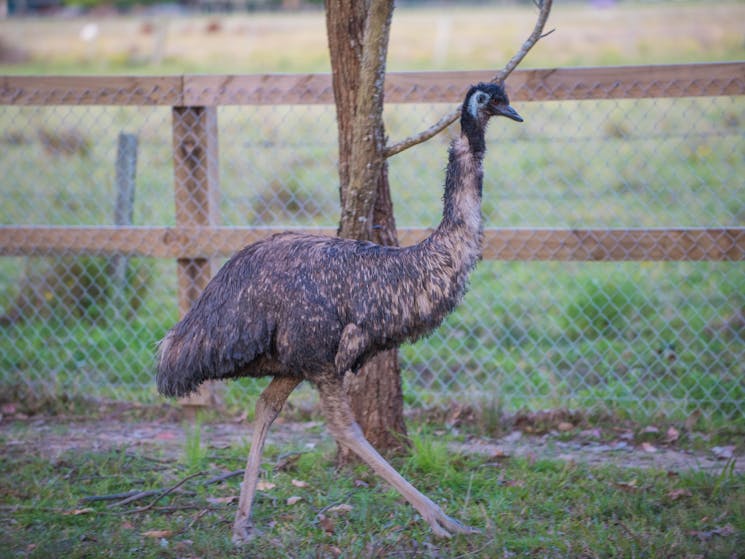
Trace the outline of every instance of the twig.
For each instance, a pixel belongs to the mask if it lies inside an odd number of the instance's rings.
[[[159,494],[163,490],[149,490],[147,491],[133,491],[128,495],[122,494],[125,498],[114,503],[108,505],[108,508],[113,508],[125,505],[138,500]],[[105,498],[109,496],[101,496],[104,498],[100,500],[108,500]]]
[[[127,511],[127,513],[138,513],[147,511],[153,508],[157,502],[177,489],[187,481],[199,476],[205,475],[208,472],[201,471],[187,476],[174,485],[159,492],[153,501],[143,507],[141,507]]]
[[[275,471],[279,470],[283,470],[290,464],[304,454],[309,452],[305,450],[303,451],[292,451],[280,454],[277,458],[273,467]]]
[[[200,519],[208,513],[212,509],[206,508],[199,511],[191,521],[186,528],[185,531],[189,531]]]
[[[330,509],[336,506],[344,503],[357,492],[353,490],[346,493],[342,498],[323,507],[319,509],[316,514],[316,522],[321,515]]]
[[[100,501],[115,500],[119,500],[128,498],[133,496],[140,495],[145,492],[135,490],[127,492],[111,494],[101,495],[94,495],[82,497],[79,500],[80,503],[84,503]],[[151,491],[150,494],[156,494],[158,491]]]
[[[228,509],[230,507],[210,506],[205,507],[205,505],[200,503],[193,504],[174,505],[155,507],[148,509],[151,512],[165,513],[182,511],[195,510],[201,511],[205,510],[209,512],[220,512]],[[136,510],[122,511],[116,514],[129,514],[143,511],[135,509]]]
[[[543,0],[540,6],[540,11],[533,30],[531,34],[526,40],[518,51],[501,71],[498,72],[492,81],[496,83],[502,83],[506,78],[522,61],[535,44],[542,38],[552,33],[554,29],[544,34],[543,30],[551,9],[552,4],[552,0]]]
[[[542,0],[539,5],[540,11],[533,31],[520,48],[503,69],[498,72],[491,81],[502,84],[507,77],[522,61],[535,44],[542,38],[552,33],[553,30],[543,34],[544,27],[551,10],[552,0]],[[460,113],[460,108],[458,107],[445,115],[436,123],[425,130],[384,149],[384,157],[388,158],[418,144],[428,140],[436,135],[446,128],[456,120]]]
[[[127,449],[125,455],[127,457],[140,459],[152,462],[157,464],[171,466],[175,466],[175,460],[170,458],[166,459],[159,459],[157,458],[139,454],[137,454],[129,449]]]
[[[233,477],[236,477],[244,473],[243,469],[239,470],[236,470],[221,474],[204,481],[201,485],[206,486],[224,481]]]
[[[630,530],[630,529],[624,522],[620,520],[615,520],[615,524],[621,527],[626,534],[634,540],[637,544],[641,544],[641,539],[637,534]]]
[[[245,470],[241,469],[228,472],[215,476],[203,482],[202,485],[206,486],[222,482],[228,479],[242,475]],[[306,451],[293,451],[295,452],[290,452],[279,455],[275,464],[274,469],[282,469],[289,459],[295,456],[299,456],[308,452]]]

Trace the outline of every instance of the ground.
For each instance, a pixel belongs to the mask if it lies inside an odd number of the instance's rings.
[[[694,417],[680,424],[637,425],[609,419],[591,421],[581,413],[562,411],[523,414],[507,418],[484,416],[466,407],[415,413],[408,419],[413,453],[391,460],[402,473],[454,517],[480,529],[479,534],[447,540],[436,539],[414,509],[363,465],[339,470],[334,467],[334,443],[312,409],[289,408],[270,433],[253,517],[262,534],[245,549],[232,546],[230,534],[252,427],[248,417],[211,412],[189,422],[177,406],[88,409],[62,401],[57,415],[23,413],[20,404],[0,404],[0,557],[91,559],[95,557],[140,557],[144,559],[227,558],[359,558],[542,557],[679,557],[689,559],[740,557],[745,541],[745,472],[741,431],[702,432]]]
[[[453,437],[450,447],[454,452],[483,454],[500,459],[508,457],[527,457],[531,459],[555,459],[591,465],[613,464],[621,467],[646,468],[675,472],[692,470],[719,473],[730,458],[734,458],[734,472],[745,473],[745,456],[738,456],[733,446],[721,443],[708,445],[704,434],[693,435],[701,439],[695,447],[701,449],[679,448],[675,443],[679,433],[673,428],[646,427],[635,434],[624,428],[608,428],[572,429],[570,423],[558,423],[558,428],[539,435],[514,430],[499,438],[492,438],[460,435]],[[0,423],[0,440],[4,441],[5,453],[30,453],[53,460],[68,451],[101,451],[117,448],[126,448],[144,455],[150,454],[175,459],[183,455],[187,436],[184,422],[176,419],[125,419],[116,414],[92,420],[78,417],[42,416],[28,418],[6,417]],[[309,448],[330,442],[330,436],[319,421],[292,421],[279,418],[270,432],[267,443],[283,449]],[[200,428],[202,444],[215,449],[246,445],[252,435],[252,426],[241,417],[231,421],[203,423]],[[457,427],[434,432],[438,435],[458,434]],[[643,441],[645,433],[652,442]]]

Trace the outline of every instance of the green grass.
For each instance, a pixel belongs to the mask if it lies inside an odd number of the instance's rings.
[[[153,496],[125,506],[108,507],[110,502],[81,502],[82,497],[171,487],[195,472],[182,460],[131,449],[63,453],[51,461],[30,450],[6,452],[0,459],[0,494],[2,498],[0,537],[3,557],[196,557],[412,557],[735,557],[745,542],[745,479],[724,465],[719,474],[626,469],[547,460],[505,459],[495,462],[490,458],[454,453],[446,447],[448,437],[416,433],[412,457],[393,461],[409,479],[453,516],[482,530],[479,535],[437,541],[408,503],[363,467],[338,471],[333,465],[333,447],[325,445],[302,455],[283,470],[272,469],[280,450],[268,447],[262,477],[277,487],[259,493],[254,509],[255,524],[265,532],[246,549],[237,550],[230,544],[230,527],[236,504],[229,499],[239,494],[238,478],[206,486],[202,482],[222,471],[243,468],[245,449],[209,449],[203,473],[185,481],[179,490],[157,501],[150,509],[136,512],[153,501]],[[292,480],[306,481],[307,487],[295,487]],[[303,497],[293,505],[286,501],[292,496]],[[335,505],[349,505],[345,510],[333,510]]]

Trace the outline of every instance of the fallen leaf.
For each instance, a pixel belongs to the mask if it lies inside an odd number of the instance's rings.
[[[294,479],[293,478],[291,482],[293,486],[300,488],[305,488],[309,487],[309,483],[306,482],[301,480]]]
[[[669,427],[666,433],[666,437],[665,438],[666,442],[671,443],[672,443],[676,442],[679,438],[680,434],[678,430],[673,427]]]
[[[624,491],[629,492],[635,492],[639,490],[638,483],[637,479],[635,478],[627,482],[615,482],[614,485],[618,488]]]
[[[667,496],[673,501],[675,501],[687,497],[691,497],[692,493],[686,489],[674,489],[669,492]]]
[[[560,432],[566,432],[570,431],[574,429],[574,425],[572,423],[568,422],[560,422],[557,427]]]
[[[82,508],[80,509],[75,509],[68,511],[66,511],[62,514],[67,515],[72,515],[74,516],[87,514],[95,512],[93,508]]]
[[[169,431],[163,431],[156,434],[155,433],[154,439],[159,440],[172,440],[176,439],[178,435],[176,433]]]
[[[491,458],[493,459],[500,460],[510,458],[510,454],[506,452],[502,449],[498,449],[492,453]]]
[[[173,535],[173,530],[151,530],[142,533],[142,536],[148,538],[156,538],[158,539],[163,538],[167,538]]]
[[[657,448],[655,446],[648,442],[642,442],[640,446],[643,451],[649,453],[653,453],[657,452]]]
[[[121,523],[120,527],[121,529],[130,530],[135,528],[135,527],[132,523],[128,521],[125,521]]]
[[[264,481],[259,481],[257,485],[257,490],[262,491],[267,491],[275,488],[276,484],[270,482]]]
[[[348,504],[340,504],[331,507],[327,509],[327,512],[345,513],[349,513],[353,510],[353,506]]]
[[[221,497],[217,497],[207,498],[206,501],[212,504],[228,504],[233,502],[237,500],[237,496],[233,496]]]
[[[647,426],[643,429],[642,429],[641,433],[646,434],[657,434],[661,431],[655,426],[649,425],[651,426]]]
[[[354,482],[355,487],[369,487],[369,484],[363,480],[357,479]]]
[[[718,460],[728,460],[732,458],[734,454],[735,446],[733,445],[729,445],[725,446],[717,446],[712,448],[711,450]]]
[[[319,523],[323,530],[328,534],[333,534],[335,530],[335,523],[331,518],[327,517],[323,514],[319,514]]]
[[[300,501],[304,499],[303,498],[299,496],[292,496],[287,499],[286,504],[290,506],[294,505]]]

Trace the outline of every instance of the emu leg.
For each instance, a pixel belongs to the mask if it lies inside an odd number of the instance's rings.
[[[354,419],[353,413],[346,399],[340,382],[329,380],[318,385],[323,412],[330,430],[337,441],[354,452],[362,459],[379,475],[401,493],[404,498],[419,512],[432,529],[434,534],[441,537],[451,537],[453,533],[479,533],[477,529],[467,526],[448,516],[432,501],[420,492],[391,466],[364,437],[361,429]]]
[[[301,379],[285,377],[275,377],[259,397],[256,403],[255,418],[255,428],[242,484],[238,507],[233,527],[233,543],[238,544],[245,543],[251,539],[251,509],[256,490],[263,447],[269,428],[280,412],[286,400],[295,387],[300,383]]]

